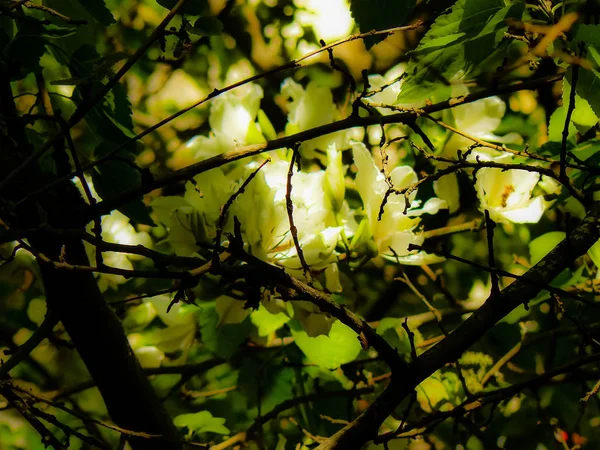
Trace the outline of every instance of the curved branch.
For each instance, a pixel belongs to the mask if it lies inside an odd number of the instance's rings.
[[[522,279],[518,279],[495,296],[490,296],[480,309],[472,315],[446,338],[420,356],[401,376],[392,378],[391,383],[372,405],[355,420],[319,446],[317,450],[355,449],[376,437],[378,428],[404,398],[408,396],[421,382],[445,364],[458,359],[464,351],[480,339],[500,320],[517,307],[530,301],[566,267],[570,265],[600,239],[600,202],[595,202],[581,224],[545,257],[523,275]]]

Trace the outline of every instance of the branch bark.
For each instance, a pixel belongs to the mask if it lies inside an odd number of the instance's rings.
[[[58,271],[51,263],[39,262],[40,269],[45,290],[48,309],[60,319],[99,389],[112,419],[122,428],[162,436],[151,439],[136,436],[128,438],[134,450],[155,450],[178,449],[182,447],[179,433],[154,391],[131,349],[120,322],[113,310],[104,299],[91,272]],[[86,223],[82,218],[82,213],[87,206],[72,184],[64,184],[46,193],[35,201],[31,200],[24,203],[17,208],[12,207],[14,200],[31,185],[40,186],[56,177],[41,173],[34,164],[27,168],[27,183],[18,183],[0,199],[0,212],[3,222],[19,227],[39,229],[28,238],[31,245],[53,260],[61,260],[73,264],[90,264],[80,238],[68,237],[61,239],[39,227],[43,222],[58,228],[71,228],[84,232]],[[28,142],[23,123],[18,116],[13,98],[9,80],[0,74],[0,114],[7,125],[0,133],[0,179],[18,167],[33,151]]]
[[[390,384],[371,406],[356,419],[319,446],[316,450],[327,450],[356,449],[376,437],[378,429],[383,422],[394,410],[422,381],[449,362],[457,360],[469,347],[482,338],[487,331],[514,309],[523,304],[527,304],[533,298],[563,270],[570,265],[600,239],[600,202],[595,202],[581,224],[546,256],[520,278],[501,291],[499,295],[490,296],[481,308],[476,312],[445,339],[417,358],[404,373],[395,374]]]

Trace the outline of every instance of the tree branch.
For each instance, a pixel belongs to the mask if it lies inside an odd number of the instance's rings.
[[[413,391],[416,386],[442,366],[459,358],[463,352],[476,342],[500,320],[517,307],[532,300],[542,288],[553,280],[559,273],[587,251],[600,237],[600,203],[596,201],[581,224],[564,240],[560,243],[545,257],[523,275],[523,279],[518,279],[495,296],[490,296],[481,308],[472,315],[446,338],[429,350],[419,356],[413,364],[398,377],[393,377],[390,384],[371,406],[355,420],[319,446],[317,450],[355,449],[374,438],[381,423],[393,412],[397,405]]]

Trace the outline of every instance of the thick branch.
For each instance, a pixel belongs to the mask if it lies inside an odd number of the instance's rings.
[[[401,401],[405,398],[425,379],[447,363],[457,360],[461,354],[477,341],[500,320],[520,305],[526,304],[532,299],[563,270],[589,249],[600,237],[600,203],[596,202],[582,223],[544,258],[519,279],[494,296],[489,297],[484,305],[445,339],[423,354],[401,376],[393,378],[391,383],[381,396],[358,418],[319,446],[317,450],[348,449],[355,449],[374,438],[380,425],[394,410]]]

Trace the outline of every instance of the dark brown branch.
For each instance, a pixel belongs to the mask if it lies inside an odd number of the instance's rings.
[[[367,344],[373,347],[390,368],[394,374],[400,375],[403,371],[407,369],[407,365],[395,349],[388,344],[368,323],[356,315],[344,306],[337,303],[328,295],[310,286],[285,272],[284,270],[272,265],[253,256],[240,249],[232,249],[232,254],[260,271],[261,275],[275,283],[295,291],[295,296],[309,301],[319,308],[322,312],[328,313],[350,328],[359,336],[363,336],[366,340]]]
[[[355,420],[318,447],[318,450],[347,449],[357,448],[376,437],[377,431],[382,422],[393,412],[397,405],[413,391],[416,386],[442,366],[459,358],[461,354],[477,341],[500,320],[517,307],[530,301],[543,287],[547,285],[562,271],[588,250],[600,237],[600,203],[593,203],[591,210],[583,221],[571,234],[569,238],[562,241],[547,255],[519,279],[501,291],[499,295],[489,297],[482,307],[472,315],[446,338],[429,350],[419,356],[415,362],[397,378],[392,378],[392,382],[370,407]]]
[[[53,328],[58,324],[59,320],[57,315],[50,310],[48,310],[44,319],[40,325],[23,345],[19,346],[18,350],[14,353],[12,355],[8,361],[0,365],[0,380],[5,378],[13,368],[17,366],[21,362],[40,344],[42,340],[49,336],[52,332]]]
[[[36,4],[30,1],[13,1],[12,8],[15,4],[24,6],[24,7],[32,9],[37,9],[52,15],[67,23],[74,25],[85,25],[89,22],[87,20],[79,19],[74,19],[59,12],[49,7],[44,5]]]

